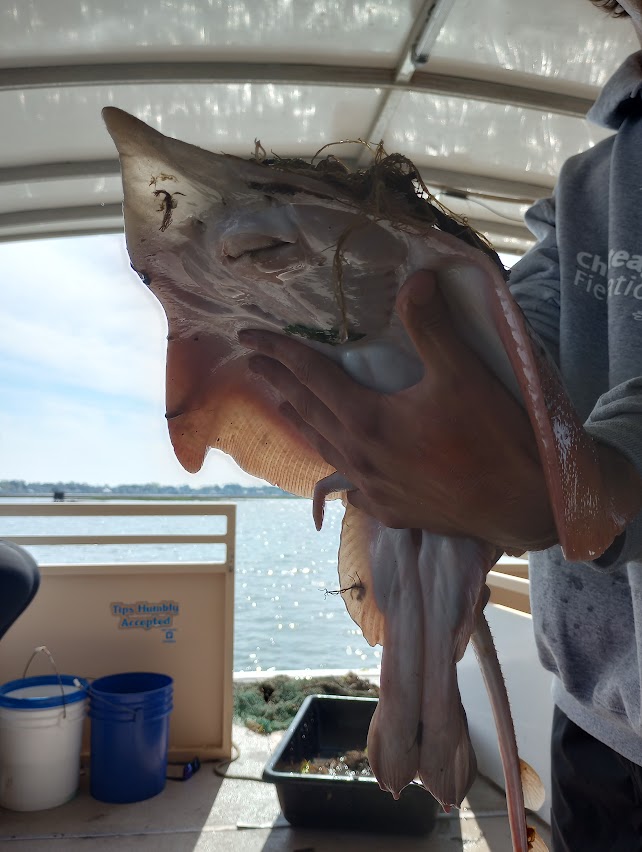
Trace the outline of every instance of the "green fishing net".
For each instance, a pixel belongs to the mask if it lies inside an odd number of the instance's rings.
[[[236,682],[234,688],[234,717],[252,730],[263,733],[286,729],[293,719],[306,696],[316,694],[378,698],[379,690],[377,686],[353,673],[342,676],[326,676],[306,678],[295,678],[282,675],[250,683]]]

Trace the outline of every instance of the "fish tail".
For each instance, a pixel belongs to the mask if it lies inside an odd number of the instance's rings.
[[[509,819],[514,848],[518,852],[526,852],[530,849],[525,814],[525,808],[520,765],[514,727],[511,715],[505,684],[488,624],[482,611],[478,616],[475,630],[472,635],[472,643],[489,697],[498,735],[500,753],[505,780]]]

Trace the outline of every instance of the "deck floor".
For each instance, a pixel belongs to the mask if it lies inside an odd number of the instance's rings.
[[[272,785],[249,779],[258,779],[279,735],[261,736],[235,724],[234,738],[241,756],[226,770],[231,777],[223,779],[216,775],[211,764],[204,764],[200,772],[186,783],[168,782],[163,793],[153,799],[129,805],[110,805],[93,800],[88,792],[87,778],[83,777],[80,792],[74,800],[56,809],[32,813],[18,813],[0,809],[0,849],[18,852],[78,852],[89,849],[96,852],[237,852],[336,852],[340,849],[362,852],[421,850],[425,852],[512,852],[503,794],[481,778],[475,783],[467,800],[468,810],[449,816],[441,814],[431,835],[423,838],[356,832],[316,831],[291,828],[281,814],[275,789]],[[535,819],[531,819],[546,842],[550,839],[547,826]]]

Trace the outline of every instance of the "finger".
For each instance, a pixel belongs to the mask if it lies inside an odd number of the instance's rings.
[[[283,365],[306,387],[318,398],[341,420],[340,414],[345,405],[346,398],[353,398],[357,395],[368,395],[372,393],[361,386],[348,376],[341,367],[330,359],[308,346],[287,336],[267,331],[244,330],[239,333],[239,342],[248,348],[274,359]]]
[[[325,501],[330,494],[341,491],[353,490],[353,485],[345,476],[335,471],[335,472],[318,481],[315,486],[313,492],[313,517],[317,531],[321,531],[324,517]]]
[[[279,407],[279,412],[296,430],[311,447],[316,450],[323,459],[337,471],[339,471],[350,479],[350,475],[345,458],[340,451],[312,426],[304,420],[292,406],[286,402]]]
[[[340,436],[344,434],[344,429],[330,409],[306,387],[280,362],[263,356],[252,356],[249,363],[250,370],[263,378],[273,386],[298,414],[301,419],[309,424],[326,438],[330,440],[335,436]]]
[[[397,312],[424,362],[428,364],[435,359],[436,354],[449,350],[457,339],[449,309],[438,283],[438,272],[431,270],[422,270],[411,275],[397,294]]]

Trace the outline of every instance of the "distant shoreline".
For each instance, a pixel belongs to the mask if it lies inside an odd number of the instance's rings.
[[[232,499],[305,499],[288,493],[264,493],[259,489],[256,493],[246,493],[238,494],[230,493],[215,495],[191,494],[166,494],[114,493],[110,494],[71,492],[65,492],[64,499],[60,502],[71,502],[83,500],[103,501],[126,500],[189,502],[205,502],[224,501]],[[31,492],[19,492],[13,493],[0,491],[0,499],[54,499],[52,491],[39,493]]]
[[[30,482],[19,480],[0,480],[0,498],[18,499],[23,498],[69,500],[75,499],[110,500],[121,498],[147,500],[212,500],[249,497],[294,498],[292,495],[274,486],[243,486],[237,483],[221,485],[204,486],[198,489],[187,486],[167,486],[156,483],[124,484],[115,486],[97,485],[73,482]]]

